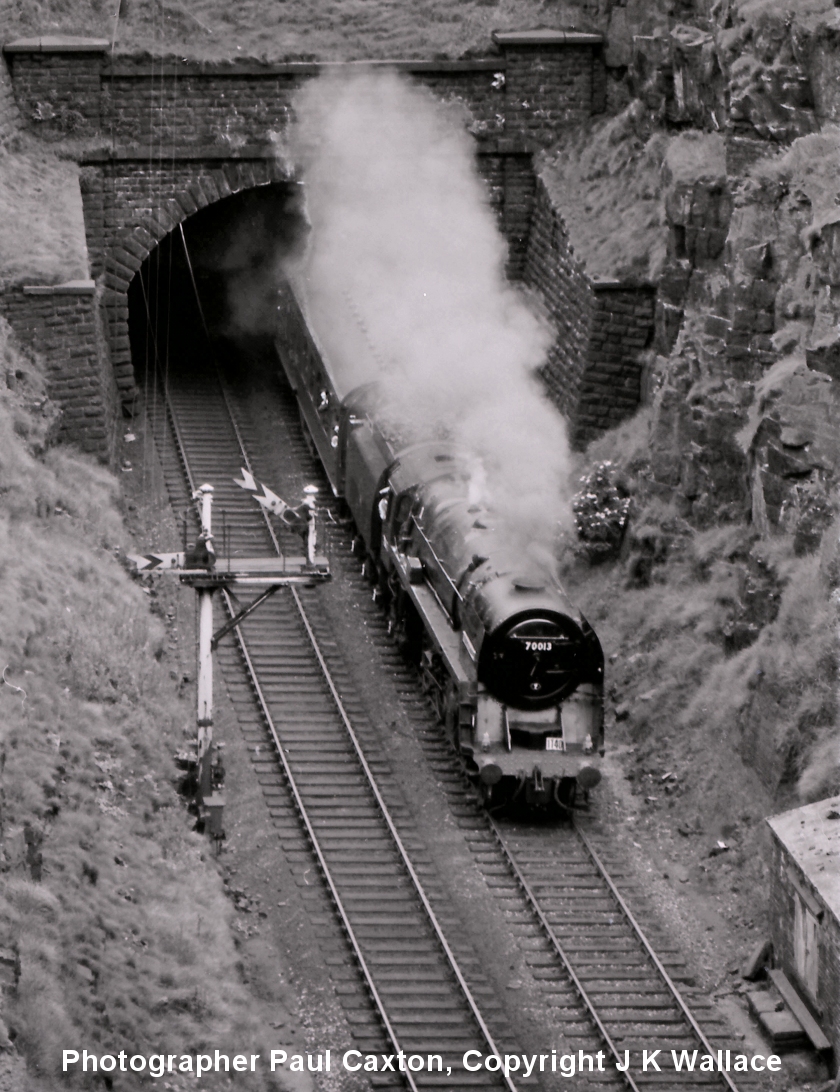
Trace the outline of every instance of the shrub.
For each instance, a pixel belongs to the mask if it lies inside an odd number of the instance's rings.
[[[630,514],[631,499],[617,482],[615,469],[611,460],[598,463],[581,481],[582,488],[573,498],[572,505],[578,537],[582,545],[582,552],[591,563],[599,563],[617,555],[622,543]]]

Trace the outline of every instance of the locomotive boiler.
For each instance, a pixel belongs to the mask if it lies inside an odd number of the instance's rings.
[[[599,759],[603,754],[603,654],[596,634],[567,597],[550,566],[527,551],[514,549],[502,514],[475,500],[476,455],[447,440],[400,436],[383,413],[380,387],[375,381],[352,386],[332,364],[307,323],[298,291],[286,283],[279,294],[277,351],[286,376],[296,396],[303,426],[322,462],[335,495],[345,499],[357,531],[355,546],[389,618],[389,627],[420,673],[426,690],[458,753],[486,802],[494,806],[520,800],[530,807],[571,809],[579,789],[587,792],[600,781]]]

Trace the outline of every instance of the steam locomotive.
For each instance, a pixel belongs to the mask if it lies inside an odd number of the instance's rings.
[[[603,756],[603,654],[596,634],[571,603],[548,567],[523,554],[515,556],[494,528],[499,516],[472,501],[470,488],[476,457],[453,442],[433,439],[407,443],[394,434],[381,412],[378,383],[344,384],[307,323],[299,292],[288,282],[279,292],[277,349],[283,370],[296,396],[304,429],[322,462],[335,495],[345,500],[357,530],[356,545],[378,597],[388,610],[389,627],[418,668],[429,698],[487,805],[496,807],[519,801],[531,808],[571,809],[579,788],[586,793],[600,781],[599,756]]]

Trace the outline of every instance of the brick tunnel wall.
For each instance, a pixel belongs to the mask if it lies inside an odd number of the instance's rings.
[[[272,182],[288,180],[283,168],[274,158],[251,161],[218,161],[216,166],[189,161],[160,166],[135,161],[83,168],[82,191],[88,247],[92,272],[102,286],[102,303],[113,371],[120,397],[124,404],[130,403],[136,393],[129,338],[128,286],[145,259],[163,238],[197,210],[238,192]]]
[[[113,371],[124,404],[134,393],[128,330],[127,288],[140,265],[161,239],[197,209],[239,190],[289,178],[276,156],[276,136],[287,127],[293,93],[321,70],[316,64],[197,63],[110,57],[105,42],[41,43],[35,40],[5,46],[21,124],[50,143],[66,137],[99,139],[99,150],[84,157],[81,183],[92,275],[97,281]],[[391,65],[442,98],[464,103],[472,113],[469,129],[476,139],[479,169],[509,245],[509,276],[519,278],[524,270],[536,184],[531,153],[555,140],[562,130],[603,109],[603,64],[600,35],[496,35],[499,55],[466,61],[398,62]],[[18,326],[35,328],[43,318],[37,308],[25,322],[19,306],[6,302]],[[102,390],[101,407],[110,405],[107,392]],[[94,430],[100,443],[100,424]]]
[[[116,412],[115,390],[98,311],[97,291],[93,282],[72,282],[64,285],[21,287],[0,294],[0,311],[10,324],[22,343],[38,352],[46,364],[46,378],[50,396],[60,405],[59,440],[77,443],[83,450],[107,459],[113,453]]]
[[[571,442],[580,447],[632,414],[639,405],[642,368],[641,353],[654,337],[655,291],[652,287],[593,281],[575,255],[563,219],[553,205],[544,184],[538,182],[524,270],[524,282],[537,289],[558,332],[541,374],[553,399],[570,422]]]

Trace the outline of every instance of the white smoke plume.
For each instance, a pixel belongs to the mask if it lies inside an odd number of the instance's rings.
[[[464,128],[465,114],[389,72],[326,77],[309,82],[294,102],[298,120],[290,154],[303,166],[307,212],[312,228],[308,249],[296,277],[305,287],[309,321],[348,387],[373,379],[381,380],[389,402],[389,415],[415,439],[447,435],[479,454],[484,465],[485,499],[519,542],[553,543],[560,526],[569,526],[569,451],[564,421],[547,399],[535,374],[550,344],[552,333],[505,278],[506,246],[475,168],[473,142]]]

